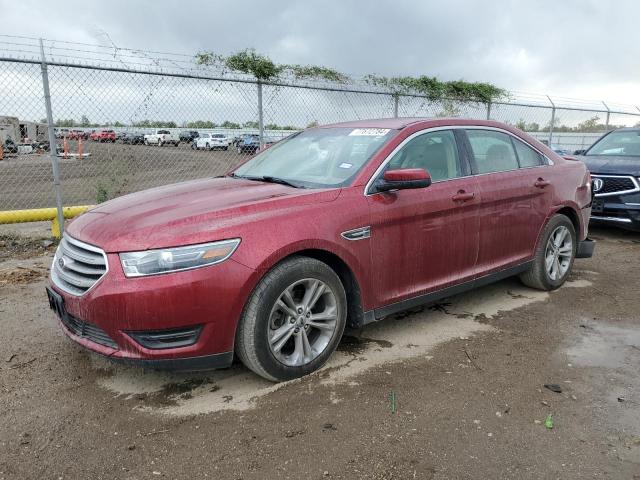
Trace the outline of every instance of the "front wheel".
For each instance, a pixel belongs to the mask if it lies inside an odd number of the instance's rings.
[[[246,305],[236,333],[236,352],[241,361],[255,373],[271,381],[283,381],[303,376],[316,370],[322,366],[337,347],[345,328],[347,311],[347,298],[342,284],[336,273],[326,263],[307,257],[293,257],[282,262],[265,275],[252,294]]]
[[[531,268],[520,276],[521,281],[527,286],[541,290],[549,291],[559,288],[566,280],[572,268],[577,248],[577,238],[574,226],[567,216],[560,214],[556,214],[549,221],[544,229],[537,247]]]

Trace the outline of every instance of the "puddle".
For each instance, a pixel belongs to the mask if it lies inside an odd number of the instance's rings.
[[[468,337],[481,332],[491,331],[492,327],[476,320],[497,316],[500,312],[509,311],[539,301],[544,301],[549,297],[548,293],[529,289],[512,279],[448,299],[444,302],[406,314],[399,315],[368,326],[357,332],[347,332],[340,346],[323,368],[314,374],[322,385],[353,383],[352,377],[374,367],[419,356],[426,357],[438,345],[459,337]],[[199,375],[156,372],[116,365],[95,357],[95,367],[109,371],[99,379],[99,384],[116,395],[137,402],[136,409],[173,415],[188,415],[227,410],[243,410],[254,407],[257,399],[300,380],[276,384],[264,380],[236,363],[229,369]],[[335,395],[332,399],[339,401]]]
[[[590,281],[585,279],[575,279],[577,280],[573,280],[567,281],[564,285],[564,287],[575,288],[582,288],[587,287],[592,285],[594,284]]]
[[[594,375],[601,391],[600,409],[608,418],[608,422],[619,427],[622,435],[631,435],[633,449],[626,448],[621,450],[625,457],[640,459],[640,443],[635,443],[635,439],[640,438],[640,395],[638,366],[640,362],[640,327],[633,328],[601,324],[590,321],[580,325],[580,333],[575,344],[569,347],[566,352],[572,364],[587,367],[595,367]]]
[[[602,367],[612,369],[630,367],[637,363],[640,356],[640,329],[634,329],[594,323],[582,323],[583,334],[575,345],[571,346],[567,351],[567,355],[571,358],[573,364],[591,367]]]

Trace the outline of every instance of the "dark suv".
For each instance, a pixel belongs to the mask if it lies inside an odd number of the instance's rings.
[[[198,131],[181,131],[179,134],[180,141],[183,142],[190,143],[196,139],[200,136]]]
[[[576,154],[582,154],[578,158],[585,162],[592,176],[594,197],[592,208],[591,222],[615,225],[629,230],[640,231],[640,128],[624,128],[610,132],[602,137],[586,151],[577,151]]]

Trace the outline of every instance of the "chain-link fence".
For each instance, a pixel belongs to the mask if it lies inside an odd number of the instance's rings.
[[[0,162],[0,211],[56,206],[52,162],[59,165],[61,195],[65,206],[95,204],[120,195],[152,187],[202,177],[220,175],[246,158],[263,144],[276,141],[308,126],[357,119],[400,116],[405,117],[447,116],[497,120],[515,125],[542,140],[568,152],[588,147],[605,131],[621,126],[636,125],[640,120],[640,111],[635,107],[517,94],[511,94],[510,100],[491,104],[463,103],[448,100],[432,101],[423,96],[398,94],[357,81],[337,85],[296,81],[266,82],[198,67],[191,57],[101,47],[109,56],[87,57],[88,46],[64,43],[63,48],[46,41],[42,50],[35,49],[32,40],[0,42],[0,141],[4,146],[4,160]],[[49,155],[49,124],[44,83],[46,79],[50,88],[50,114],[55,126],[56,160]]]

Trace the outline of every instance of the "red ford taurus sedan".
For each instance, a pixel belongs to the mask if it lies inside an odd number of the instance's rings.
[[[224,176],[180,183],[127,195],[97,206],[71,223],[60,244],[52,266],[48,296],[66,334],[89,349],[112,358],[158,368],[197,370],[229,366],[235,355],[257,374],[274,381],[302,376],[319,368],[336,348],[346,325],[357,328],[397,312],[517,274],[525,284],[544,291],[559,288],[568,276],[575,258],[592,256],[594,243],[586,237],[592,197],[590,176],[583,163],[561,158],[549,148],[515,128],[497,122],[454,119],[383,119],[343,123],[305,130],[263,151]]]

